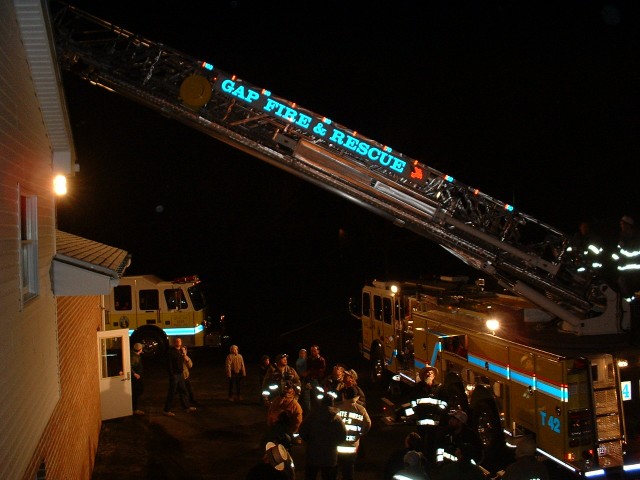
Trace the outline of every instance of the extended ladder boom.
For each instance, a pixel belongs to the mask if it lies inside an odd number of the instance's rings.
[[[386,218],[439,244],[467,264],[492,276],[504,287],[532,301],[561,320],[563,330],[581,334],[621,333],[629,328],[628,306],[574,253],[567,250],[568,239],[562,232],[420,162],[330,120],[216,68],[207,61],[199,60],[135,34],[67,5],[62,5],[54,17],[56,51],[62,67],[97,85],[105,87],[317,185],[346,197]],[[586,267],[583,273],[576,273],[579,267]]]

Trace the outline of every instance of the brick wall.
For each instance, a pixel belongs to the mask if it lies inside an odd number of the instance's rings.
[[[86,297],[58,297],[58,323],[61,397],[51,417],[34,455],[24,476],[24,480],[35,479],[42,462],[44,462],[44,471],[47,479],[63,480],[90,479],[92,473],[101,425],[99,381],[98,350],[96,333],[101,324],[100,296],[90,296]]]

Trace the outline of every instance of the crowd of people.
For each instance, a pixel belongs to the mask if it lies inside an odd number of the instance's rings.
[[[297,470],[293,462],[293,448],[299,444],[304,448],[304,480],[356,480],[357,464],[361,455],[360,443],[372,427],[372,420],[366,408],[366,394],[358,384],[358,372],[339,361],[328,372],[326,359],[322,356],[318,345],[313,345],[308,349],[300,349],[294,367],[288,365],[288,354],[275,355],[273,363],[269,355],[263,355],[256,367],[260,399],[265,409],[264,451],[256,463],[247,473],[245,479],[295,479]],[[398,450],[390,453],[381,477],[385,480],[445,480],[464,477],[470,480],[478,479],[527,480],[531,479],[546,480],[550,478],[544,464],[535,459],[535,440],[527,437],[519,443],[512,463],[494,476],[481,466],[483,461],[483,445],[476,430],[470,428],[468,414],[459,407],[441,411],[442,387],[436,381],[438,370],[428,365],[420,371],[415,390],[416,400],[432,399],[427,402],[417,402],[416,416],[429,421],[417,424],[415,430],[407,435]],[[172,416],[176,395],[186,413],[196,412],[193,390],[188,382],[193,362],[180,338],[175,338],[167,356],[168,388],[164,409],[164,415]],[[223,366],[227,377],[229,402],[243,401],[242,393],[248,369],[237,345],[231,345]],[[133,387],[132,404],[134,415],[145,415],[139,407],[139,397],[144,391],[143,384],[142,345],[136,342],[133,346],[131,358]]]
[[[372,422],[366,408],[364,391],[357,385],[358,375],[356,371],[338,362],[328,372],[327,363],[318,345],[312,345],[309,349],[301,348],[294,366],[289,366],[288,354],[277,354],[272,363],[267,355],[261,358],[259,366],[259,381],[262,400],[266,409],[266,430],[264,443],[282,446],[291,460],[293,444],[305,444],[304,478],[328,480],[338,479],[351,480],[356,478],[356,463],[358,459],[361,438],[369,432]],[[295,469],[285,468],[278,472],[281,478],[291,479],[295,477]],[[255,478],[253,468],[246,479]]]
[[[358,384],[358,372],[343,363],[336,362],[330,371],[318,345],[312,345],[309,350],[300,349],[294,367],[288,365],[288,354],[277,354],[272,364],[268,356],[262,356],[259,367],[259,384],[266,411],[266,431],[263,444],[282,447],[276,460],[271,460],[271,468],[282,467],[282,457],[287,467],[278,470],[273,478],[295,479],[296,470],[293,466],[292,448],[297,444],[303,444],[305,448],[304,480],[356,480],[361,439],[371,430],[372,420],[366,408],[365,392]],[[436,381],[438,370],[428,365],[420,371],[415,391],[416,397],[434,399],[419,405],[431,406],[433,411],[417,409],[419,416],[430,419],[426,424],[418,425],[405,439],[403,446],[390,454],[381,476],[386,480],[444,480],[465,477],[469,480],[499,478],[508,480],[521,479],[549,480],[550,476],[544,464],[536,460],[535,441],[529,437],[522,439],[508,468],[492,473],[481,466],[484,459],[483,444],[477,432],[470,426],[467,412],[459,408],[442,411],[442,388]],[[247,476],[247,480],[255,479],[255,471],[264,469],[270,456],[266,455]]]

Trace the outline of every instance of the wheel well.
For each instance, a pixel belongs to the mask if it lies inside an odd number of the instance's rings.
[[[131,337],[131,343],[143,343],[143,356],[148,357],[156,357],[165,353],[169,347],[169,340],[167,335],[163,330],[156,326],[152,325],[144,325],[134,331]]]

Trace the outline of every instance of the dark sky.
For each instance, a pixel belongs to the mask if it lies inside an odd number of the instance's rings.
[[[628,1],[522,2],[485,1],[377,2],[358,7],[339,2],[221,2],[122,0],[75,0],[70,3],[126,29],[209,62],[215,66],[393,148],[564,231],[573,232],[580,218],[589,218],[604,237],[613,234],[623,213],[640,218],[638,187],[640,148],[640,22],[638,2]],[[198,272],[215,290],[219,307],[247,320],[254,316],[262,321],[300,317],[301,309],[317,310],[338,302],[345,305],[352,288],[368,278],[408,278],[430,273],[464,273],[467,268],[435,244],[398,228],[351,203],[131,101],[64,74],[64,84],[81,171],[72,182],[70,195],[59,205],[59,228],[128,250],[134,257],[128,273],[154,273],[166,278]]]

